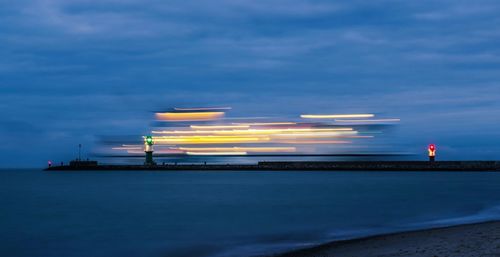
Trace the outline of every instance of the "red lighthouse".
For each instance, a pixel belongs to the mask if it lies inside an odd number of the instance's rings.
[[[434,144],[430,144],[428,147],[428,152],[429,160],[430,162],[434,162],[435,160],[436,150],[436,146]]]

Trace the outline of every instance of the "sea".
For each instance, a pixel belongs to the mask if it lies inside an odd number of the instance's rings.
[[[367,172],[289,171],[46,171],[34,169],[0,169],[0,256],[19,257],[68,257],[111,256],[180,257],[193,256],[210,257],[247,256],[264,256],[332,241],[387,233],[500,219],[500,172]]]

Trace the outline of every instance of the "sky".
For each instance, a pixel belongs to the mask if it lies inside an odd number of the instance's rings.
[[[250,116],[275,115],[292,117],[305,113],[373,113],[400,118],[398,144],[413,152],[425,154],[427,144],[436,142],[440,159],[500,159],[500,2],[487,0],[397,1],[224,0],[199,1],[119,0],[52,0],[12,1],[0,0],[0,167],[44,167],[48,160],[66,161],[76,156],[78,143],[83,143],[85,155],[92,151],[98,135],[147,133],[154,110],[175,106],[233,106],[233,115]]]

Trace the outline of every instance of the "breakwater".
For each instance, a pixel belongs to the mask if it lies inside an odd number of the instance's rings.
[[[100,165],[96,163],[92,163],[92,165],[78,164],[63,166],[55,166],[47,168],[46,170],[234,170],[272,170],[276,171],[283,170],[312,171],[312,170],[335,171],[432,171],[500,171],[500,161],[437,161],[433,162],[425,161],[347,161],[325,162],[308,162],[299,161],[295,162],[260,162],[256,164],[176,164],[154,165]]]

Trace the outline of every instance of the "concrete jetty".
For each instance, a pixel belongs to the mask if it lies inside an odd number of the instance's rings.
[[[182,170],[197,170],[201,171],[206,170],[233,170],[231,171],[244,170],[279,171],[378,171],[500,171],[500,161],[437,161],[433,162],[425,161],[334,161],[330,162],[294,161],[288,162],[259,162],[256,164],[176,164],[154,165],[101,165],[96,162],[80,163],[73,162],[69,165],[63,166],[53,166],[44,170],[104,170]]]

